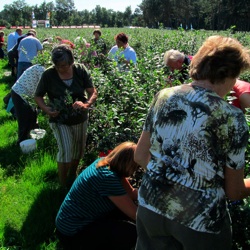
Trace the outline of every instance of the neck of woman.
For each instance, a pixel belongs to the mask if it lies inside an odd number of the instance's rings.
[[[208,80],[196,80],[189,85],[194,86],[198,86],[203,88],[208,89],[214,92],[221,97],[224,98],[224,97],[228,92],[229,91],[227,86],[224,85],[227,85],[223,83],[219,84],[213,84]]]
[[[58,74],[61,80],[67,80],[73,78],[73,69],[71,66],[69,69],[63,72],[62,71],[58,72]]]
[[[191,85],[193,86],[197,86],[208,89],[213,90],[215,85],[210,82],[211,81],[205,80],[196,80],[192,82]]]

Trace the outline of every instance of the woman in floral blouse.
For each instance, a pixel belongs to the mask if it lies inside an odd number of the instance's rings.
[[[165,249],[206,250],[205,249],[227,250],[231,249],[231,231],[229,214],[227,210],[227,199],[236,200],[244,198],[250,195],[250,179],[244,179],[245,152],[248,141],[248,126],[242,111],[226,102],[224,98],[234,85],[238,76],[242,71],[250,68],[250,58],[249,51],[241,45],[238,41],[228,37],[216,36],[210,36],[192,59],[190,73],[194,82],[161,90],[155,97],[149,110],[143,130],[135,154],[135,161],[147,170],[143,177],[138,196],[139,206],[137,214],[137,225],[138,237],[136,250]]]

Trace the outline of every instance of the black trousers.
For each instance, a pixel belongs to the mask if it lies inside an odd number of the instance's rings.
[[[135,247],[137,236],[136,227],[135,223],[129,220],[123,215],[119,216],[115,211],[114,214],[110,214],[104,218],[98,220],[86,227],[75,235],[70,237],[62,234],[57,230],[57,236],[61,243],[64,250],[100,250],[104,249],[115,250],[130,250]]]
[[[22,141],[30,138],[30,131],[33,129],[38,128],[37,117],[37,112],[36,108],[31,107],[28,103],[23,100],[15,91],[11,90],[11,97],[14,105],[15,113],[17,119],[18,125],[18,144]]]

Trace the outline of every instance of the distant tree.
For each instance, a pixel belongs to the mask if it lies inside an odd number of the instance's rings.
[[[148,27],[157,28],[158,26],[158,25],[162,10],[161,6],[164,1],[160,0],[143,0],[141,4],[139,6],[141,9],[143,13],[143,16],[145,23]]]
[[[8,28],[12,27],[10,26],[12,25],[5,20],[4,19],[0,19],[0,26],[4,26]]]
[[[119,11],[117,13],[116,11],[115,25],[118,27],[123,27],[124,26],[123,21],[123,13]]]
[[[68,24],[69,26],[70,22],[70,16],[73,15],[76,9],[75,10],[75,5],[73,0],[56,0],[56,4],[54,13],[55,17],[56,20],[58,25]]]
[[[91,24],[92,18],[93,20],[91,13],[87,10],[84,11],[84,17],[83,15],[84,19],[83,25],[84,23]]]
[[[40,5],[29,6],[24,0],[18,0],[8,4],[4,5],[3,9],[0,13],[7,23],[15,26],[31,24],[31,15],[33,10],[37,20],[45,19],[48,12],[50,12],[50,23],[53,25],[72,25],[95,24],[106,27],[141,26],[154,28],[165,27],[177,28],[182,24],[183,28],[190,29],[191,25],[195,29],[223,30],[230,29],[230,27],[235,26],[237,30],[250,31],[250,7],[249,0],[178,0],[143,0],[136,10],[132,14],[131,5],[127,7],[124,12],[107,9],[98,5],[91,11],[86,10],[78,11],[75,7],[74,0],[55,0],[55,4],[51,1],[47,3],[45,1]]]
[[[38,5],[33,6],[32,8],[34,12],[35,16],[35,19],[38,20],[45,20],[48,12],[50,12],[51,16],[50,14],[50,18],[51,20],[53,16],[53,12],[55,7],[53,2],[49,2],[47,3],[44,1],[43,3],[38,6]]]
[[[132,16],[132,26],[137,26],[144,27],[145,25],[144,19],[143,18],[143,14],[140,8],[138,8],[140,7],[136,8]]]
[[[131,26],[132,20],[132,13],[131,6],[130,6],[126,8],[124,13],[123,14],[123,22],[124,26]]]
[[[14,1],[12,4],[8,4],[4,5],[3,16],[5,16],[6,21],[12,24],[13,25],[23,25],[23,18],[26,17],[22,14],[24,14],[25,7],[27,7],[28,6],[24,0],[16,0],[18,1]]]
[[[102,8],[102,23],[100,25],[103,27],[112,27],[111,25],[111,21],[108,10],[106,8]]]

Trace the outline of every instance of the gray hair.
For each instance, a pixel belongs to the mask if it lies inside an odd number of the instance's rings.
[[[181,52],[177,50],[172,49],[167,51],[166,51],[164,55],[164,64],[167,65],[168,61],[171,61],[169,60],[173,61],[184,60],[185,56],[184,53]]]
[[[52,53],[52,62],[56,65],[61,62],[65,62],[69,65],[72,65],[74,62],[74,57],[73,53],[71,49],[68,45],[64,44],[62,44],[53,48]]]

